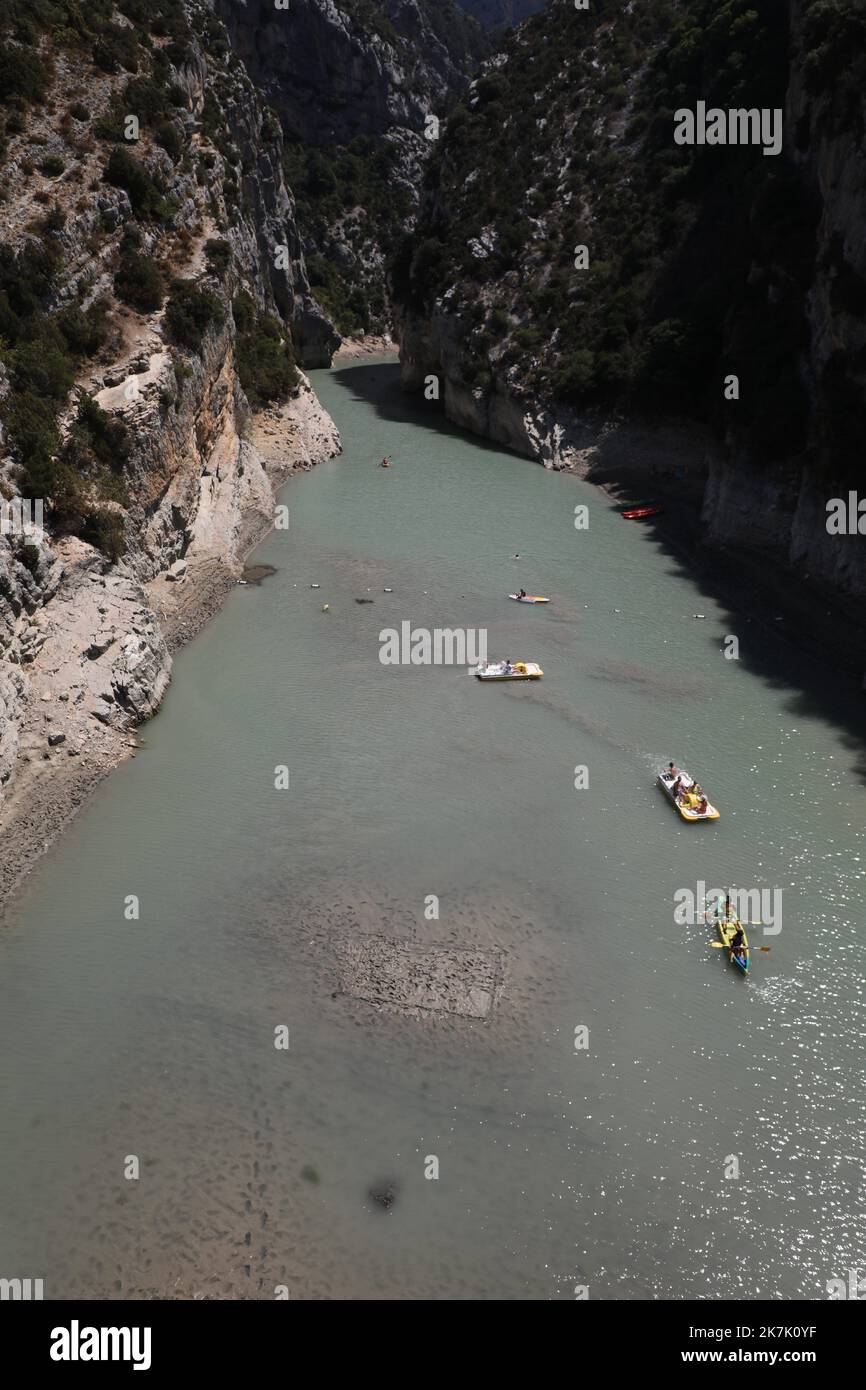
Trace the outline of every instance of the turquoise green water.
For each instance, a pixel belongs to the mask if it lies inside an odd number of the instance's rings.
[[[46,1296],[147,1296],[316,1297],[557,1299],[586,1284],[590,1298],[816,1298],[864,1256],[862,851],[866,793],[844,736],[803,707],[785,677],[759,674],[745,628],[740,662],[722,657],[722,637],[737,629],[638,525],[622,522],[595,490],[452,432],[400,398],[394,365],[372,362],[313,377],[344,436],[344,454],[287,486],[292,523],[255,552],[278,572],[259,587],[242,588],[175,665],[174,684],[140,754],[105,785],[33,879],[0,941],[0,1276],[44,1277]],[[484,951],[501,966],[501,992],[488,1019],[393,1012],[347,994],[342,951],[360,933],[426,948]],[[784,926],[739,980],[701,927],[674,925],[674,893],[698,882],[783,890]],[[486,687],[455,668],[383,667],[378,633],[407,619],[418,627],[486,628],[490,656],[541,660],[540,684]],[[723,814],[715,826],[682,825],[654,786],[655,769],[672,757],[696,772]],[[546,611],[513,606],[504,595],[515,586],[553,597]],[[395,1200],[384,1211],[368,1194],[390,1184]],[[589,530],[574,529],[574,506],[590,506]],[[124,900],[139,897],[140,920],[125,920]],[[273,787],[278,765],[290,768],[289,790]],[[588,768],[589,789],[575,790],[575,767]],[[289,1050],[273,1047],[278,1027],[289,1028]],[[424,915],[428,895],[439,897],[438,921]],[[138,1181],[124,1178],[130,1155],[141,1162]]]

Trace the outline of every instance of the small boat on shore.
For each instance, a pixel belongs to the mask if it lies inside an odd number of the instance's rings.
[[[488,681],[532,680],[541,678],[544,674],[540,664],[533,662],[498,662],[478,665],[474,673],[479,680]]]
[[[632,511],[636,509],[660,505],[660,500],[656,497],[647,497],[645,498],[620,502],[617,506],[616,510],[621,514]]]
[[[624,519],[645,519],[659,515],[664,512],[664,507],[660,504],[655,504],[643,505],[629,508],[621,511],[620,514]]]
[[[512,593],[508,595],[509,599],[522,603],[529,604],[546,604],[551,601],[548,597],[533,595],[523,595]]]
[[[658,783],[684,820],[691,821],[717,820],[721,812],[707,800],[706,807],[703,811],[699,809],[701,798],[694,790],[697,785],[694,779],[682,769],[678,774],[673,775],[666,770],[658,774]],[[680,784],[680,794],[674,795],[674,786],[678,780]]]

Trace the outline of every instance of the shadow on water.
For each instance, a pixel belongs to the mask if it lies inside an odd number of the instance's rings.
[[[380,419],[391,423],[408,424],[469,443],[484,451],[509,454],[514,457],[524,457],[505,445],[494,442],[451,423],[445,416],[441,402],[426,401],[422,393],[409,393],[402,390],[400,384],[400,369],[398,363],[371,363],[335,368],[332,375],[346,388],[351,391],[354,399],[372,405]]]
[[[784,593],[773,585],[765,586],[754,573],[755,556],[729,547],[719,553],[725,557],[724,575],[716,576],[708,565],[685,555],[660,518],[660,524],[653,527],[652,541],[672,563],[668,573],[692,581],[703,597],[722,608],[718,641],[720,660],[728,633],[739,637],[741,662],[770,689],[779,692],[783,711],[792,719],[816,719],[837,729],[843,746],[854,755],[853,773],[866,785],[866,690],[860,691],[861,674],[866,670],[866,632],[855,620],[846,634],[844,613],[837,608],[827,611],[832,600],[812,594],[788,571],[783,571],[787,585]],[[732,583],[727,574],[727,567],[734,569],[741,560],[743,577]]]
[[[759,578],[760,557],[753,552],[740,552],[735,548],[716,548],[715,552],[685,551],[682,535],[699,537],[703,528],[695,506],[676,506],[676,500],[664,515],[639,523],[649,530],[654,543],[672,563],[670,574],[691,581],[703,597],[721,608],[719,645],[720,659],[728,633],[740,638],[740,660],[771,689],[781,693],[784,711],[793,719],[816,718],[834,726],[841,733],[843,745],[854,754],[854,774],[866,785],[866,695],[858,688],[866,665],[866,628],[835,599],[829,599],[807,586],[768,556]],[[399,363],[363,362],[335,369],[334,376],[359,400],[372,405],[381,420],[409,424],[469,443],[482,450],[519,454],[448,422],[439,403],[425,401],[421,395],[401,391]],[[599,472],[605,468],[602,444]]]

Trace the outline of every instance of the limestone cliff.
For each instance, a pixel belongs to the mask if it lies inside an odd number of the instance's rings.
[[[690,418],[701,440],[694,463],[705,472],[704,531],[722,542],[752,546],[842,592],[866,594],[866,562],[860,538],[827,535],[827,501],[857,485],[858,424],[866,402],[866,214],[864,170],[866,11],[849,0],[732,0],[721,9],[705,0],[622,6],[601,0],[582,15],[564,0],[553,0],[532,22],[513,32],[449,119],[434,156],[417,227],[395,260],[403,384],[412,391],[435,375],[446,414],[457,422],[556,467],[586,465],[587,434],[602,423]],[[681,147],[673,140],[674,108],[701,100],[714,106],[783,110],[781,155],[767,158],[759,146]],[[739,379],[739,396],[725,397],[729,375]]]
[[[277,9],[270,0],[216,0],[234,47],[282,124],[286,138],[285,167],[299,207],[303,245],[316,294],[345,334],[382,333],[391,327],[385,267],[399,239],[411,227],[426,164],[437,130],[431,118],[442,118],[468,84],[470,74],[489,46],[479,27],[449,0],[293,0],[289,7]]]
[[[327,364],[340,339],[310,290],[293,200],[282,173],[282,140],[208,7],[193,0],[159,0],[143,8],[131,0],[119,18],[69,40],[21,21],[3,38],[14,60],[29,35],[37,66],[24,117],[5,115],[1,170],[5,196],[0,264],[0,333],[9,339],[0,373],[0,500],[43,495],[47,525],[44,535],[0,534],[0,831],[9,847],[15,827],[23,827],[30,861],[98,777],[126,753],[134,728],[158,709],[170,677],[172,646],[195,631],[241,571],[244,553],[273,523],[275,488],[293,471],[339,452],[339,435],[295,364]],[[246,392],[253,390],[279,444],[268,448]],[[128,116],[136,116],[135,139],[124,145]],[[3,862],[0,893],[17,871]]]

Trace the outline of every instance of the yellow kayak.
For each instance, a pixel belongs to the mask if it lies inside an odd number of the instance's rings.
[[[750,960],[750,954],[747,937],[743,929],[743,937],[745,948],[741,955],[734,955],[733,951],[729,949],[728,954],[732,964],[744,975],[749,974]],[[717,929],[721,940],[730,948],[730,943],[737,928],[743,925],[735,918],[729,922],[722,919],[717,919]]]

